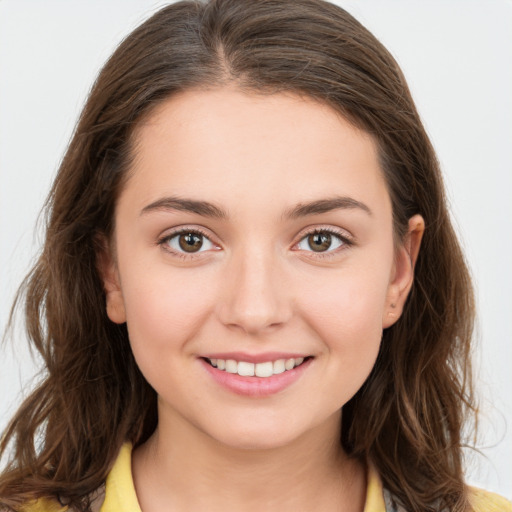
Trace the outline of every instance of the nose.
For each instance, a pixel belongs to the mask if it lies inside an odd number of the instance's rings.
[[[292,314],[292,302],[289,293],[285,286],[284,272],[281,270],[282,266],[270,254],[246,252],[233,258],[226,270],[223,293],[217,309],[219,318],[223,324],[230,328],[240,330],[247,334],[256,335],[275,329],[285,324],[290,318]]]

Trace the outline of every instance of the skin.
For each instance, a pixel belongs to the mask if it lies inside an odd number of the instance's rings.
[[[159,424],[151,439],[133,453],[133,476],[142,510],[363,510],[366,486],[364,465],[345,456],[339,442],[342,406],[355,394],[370,373],[378,353],[383,330],[398,320],[410,288],[424,225],[420,216],[410,218],[408,235],[398,247],[394,244],[391,204],[372,137],[354,127],[326,105],[293,95],[255,95],[229,87],[180,93],[159,106],[135,131],[135,162],[116,208],[114,240],[100,257],[109,317],[116,323],[127,322],[131,346],[140,369],[158,394]],[[308,366],[294,383],[278,393],[263,397],[241,396],[219,385],[204,368],[203,355],[233,351],[254,354],[277,351],[299,353],[313,357]],[[162,199],[171,197],[212,203],[226,214],[221,218],[162,206]],[[290,216],[286,213],[307,203],[337,197],[350,198],[352,205],[318,213]],[[200,252],[181,254],[175,230],[183,227],[206,234]],[[307,237],[314,230],[332,231],[331,245],[323,252],[313,251]]]

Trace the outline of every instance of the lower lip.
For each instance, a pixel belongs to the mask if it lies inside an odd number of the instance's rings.
[[[202,359],[200,359],[203,366],[218,384],[236,394],[253,397],[263,397],[272,395],[280,392],[287,388],[300,378],[311,363],[313,359],[311,357],[295,368],[273,376],[264,378],[258,377],[246,377],[224,371],[214,367]]]

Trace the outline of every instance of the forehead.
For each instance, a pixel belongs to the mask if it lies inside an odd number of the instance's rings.
[[[228,201],[234,206],[249,207],[248,199],[261,199],[269,203],[294,203],[339,194],[357,196],[353,198],[373,202],[389,202],[375,143],[369,134],[355,127],[330,107],[311,99],[292,94],[249,94],[228,87],[209,90],[190,90],[173,96],[158,107],[139,125],[134,135],[134,161],[128,187],[144,201],[148,202],[164,194],[189,196],[193,191],[209,197],[205,199]]]

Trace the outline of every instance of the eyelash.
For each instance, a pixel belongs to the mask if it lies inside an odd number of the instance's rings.
[[[169,245],[169,241],[174,238],[184,234],[189,234],[198,235],[206,239],[211,243],[216,246],[211,240],[210,236],[204,231],[196,227],[192,228],[182,228],[177,230],[160,238],[156,243],[160,246],[166,251],[170,253],[174,256],[178,257],[182,259],[188,259],[196,257],[201,252],[206,252],[204,251],[187,253],[174,250]]]
[[[299,240],[292,247],[297,247],[303,240],[312,235],[326,233],[332,235],[342,242],[341,247],[330,250],[317,252],[312,250],[306,252],[314,254],[314,257],[322,259],[332,257],[336,255],[340,252],[354,245],[354,241],[344,233],[330,227],[318,227],[301,233]],[[191,234],[198,235],[205,238],[214,245],[216,244],[212,242],[209,235],[204,231],[196,227],[192,228],[182,228],[158,239],[157,244],[174,256],[184,259],[196,258],[199,253],[204,251],[187,253],[174,250],[169,246],[169,241],[176,237],[185,234]]]
[[[323,259],[335,257],[341,252],[349,248],[354,245],[354,240],[346,234],[346,233],[331,227],[318,227],[301,233],[299,241],[293,245],[297,247],[303,240],[312,235],[317,234],[322,234],[327,233],[337,238],[342,243],[340,247],[330,250],[318,252],[312,250],[304,252],[314,255],[314,259]]]

